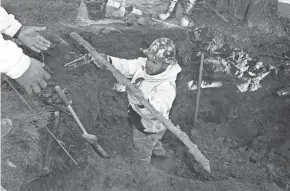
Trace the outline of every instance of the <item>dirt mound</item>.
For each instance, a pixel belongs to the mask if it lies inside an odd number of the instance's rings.
[[[192,132],[195,98],[195,92],[188,90],[188,82],[195,79],[199,61],[198,52],[208,47],[219,46],[219,43],[211,44],[212,36],[208,35],[208,41],[204,41],[206,35],[194,41],[196,46],[191,46],[193,38],[198,36],[187,36],[184,31],[176,30],[149,30],[145,33],[139,30],[115,30],[104,28],[100,28],[93,33],[81,30],[77,31],[100,52],[123,58],[135,58],[142,55],[140,48],[149,44],[158,37],[166,36],[177,42],[179,49],[179,56],[183,70],[177,80],[177,96],[171,114],[171,119],[192,137],[193,142],[197,144],[202,152],[209,158],[213,167],[213,172],[211,176],[203,172],[192,156],[188,154],[184,146],[170,133],[166,134],[163,141],[170,156],[168,160],[164,161],[153,159],[153,164],[167,173],[162,172],[154,168],[123,157],[132,157],[132,134],[130,126],[127,120],[127,101],[125,93],[119,93],[112,90],[115,80],[110,72],[98,69],[90,63],[80,63],[79,67],[73,68],[65,68],[64,64],[86,52],[65,34],[60,36],[71,45],[64,47],[60,46],[49,50],[45,57],[45,62],[53,73],[53,81],[67,89],[72,100],[74,108],[89,133],[97,135],[99,142],[110,155],[117,155],[122,156],[107,161],[97,158],[89,146],[84,143],[79,130],[72,118],[65,113],[61,111],[61,122],[56,132],[57,138],[61,140],[70,153],[80,165],[76,167],[73,163],[55,143],[51,145],[49,164],[51,173],[32,182],[22,189],[45,190],[45,185],[52,185],[59,190],[68,190],[73,188],[77,190],[87,190],[99,188],[101,190],[141,190],[151,190],[155,188],[161,190],[166,188],[174,190],[192,190],[196,189],[207,190],[215,189],[242,190],[275,190],[267,183],[272,181],[281,182],[281,186],[285,186],[289,172],[287,160],[272,152],[271,142],[283,142],[289,133],[286,128],[287,118],[285,114],[281,116],[282,109],[286,110],[284,101],[272,95],[276,88],[283,85],[284,81],[277,82],[270,78],[266,79],[260,91],[241,94],[232,84],[227,84],[222,88],[203,90],[200,109],[200,118],[207,122],[195,127]],[[273,131],[272,124],[279,123],[279,129],[273,138],[268,135]],[[272,83],[271,93],[266,94],[269,81]],[[186,39],[190,39],[189,44],[181,45]],[[187,180],[175,177],[177,176],[194,180]],[[45,133],[44,145],[48,137]],[[255,113],[258,107],[260,114]],[[207,34],[213,34],[212,30]],[[260,125],[266,127],[261,129]],[[276,120],[271,122],[271,118]]]
[[[275,94],[278,89],[289,83],[289,78],[279,71],[277,75],[273,72],[261,82],[261,87],[258,91],[241,93],[233,84],[231,80],[223,78],[224,86],[220,88],[203,90],[199,116],[205,123],[194,126],[193,119],[196,95],[194,91],[189,90],[188,82],[196,80],[200,52],[207,52],[208,48],[218,50],[232,50],[227,52],[221,52],[223,56],[228,56],[235,47],[245,48],[257,56],[271,49],[277,55],[288,49],[284,43],[279,47],[273,46],[257,47],[249,37],[249,33],[240,23],[222,24],[223,19],[217,17],[213,11],[205,12],[203,8],[195,11],[194,20],[199,27],[186,30],[178,29],[145,29],[141,27],[133,28],[123,26],[122,30],[112,26],[89,26],[81,28],[75,26],[64,30],[60,40],[67,46],[57,45],[45,53],[45,63],[51,69],[54,82],[62,87],[67,89],[73,102],[73,107],[89,133],[97,135],[99,142],[109,154],[117,157],[106,161],[97,157],[81,137],[81,133],[72,118],[61,110],[59,126],[55,133],[79,164],[77,167],[64,153],[56,143],[52,142],[49,152],[49,165],[50,173],[33,181],[21,180],[15,187],[19,188],[20,184],[27,183],[23,190],[49,190],[52,186],[56,190],[274,190],[278,190],[273,181],[284,189],[290,177],[289,160],[274,151],[289,137],[288,118],[289,109],[288,104],[289,100],[280,98]],[[132,132],[127,119],[127,101],[125,93],[119,93],[112,90],[115,80],[108,71],[98,69],[91,64],[81,62],[78,68],[64,68],[65,64],[87,52],[68,37],[67,31],[73,30],[77,31],[101,53],[128,59],[144,56],[140,50],[148,45],[158,37],[167,36],[178,44],[178,57],[183,70],[177,80],[177,97],[174,103],[170,118],[187,133],[211,162],[213,169],[212,175],[205,174],[193,158],[177,138],[170,133],[166,133],[163,141],[170,157],[166,160],[153,159],[153,166],[149,166],[128,158],[132,157]],[[57,12],[69,13],[63,18],[70,21],[76,15],[78,3],[68,3],[70,7],[53,4],[53,10],[58,7]],[[36,23],[50,17],[50,12],[45,12],[41,17],[23,15]],[[46,149],[49,135],[44,131],[40,131],[42,139],[42,150]],[[208,81],[213,80],[211,74],[204,76]],[[59,17],[54,15],[52,21],[56,21]],[[47,6],[40,5],[42,11]],[[45,0],[45,5],[52,2]],[[50,108],[55,111],[60,108]],[[262,42],[258,39],[258,45]],[[64,11],[60,8],[65,7]]]
[[[27,107],[13,90],[9,91],[7,87],[3,87],[9,84],[3,83],[1,90],[1,107],[2,109],[1,118],[9,118],[12,122],[12,128],[11,132],[1,139],[1,184],[10,190],[17,190],[28,181],[38,176],[42,168],[42,149],[40,144],[41,136],[39,128],[42,128],[48,124],[49,113],[36,102],[34,102],[26,96],[24,96],[35,109],[36,113],[30,110]],[[39,127],[34,126],[31,122],[36,122]]]
[[[278,187],[273,184],[265,184],[257,186],[247,183],[234,182],[234,180],[210,182],[204,182],[185,179],[171,176],[151,166],[132,159],[126,159],[119,157],[108,160],[101,159],[95,156],[89,159],[87,163],[81,166],[77,169],[70,169],[54,174],[54,180],[50,182],[48,178],[46,184],[48,185],[47,189],[60,190],[96,190],[101,191],[105,190],[132,191],[138,191],[142,190],[146,191],[153,190],[159,191],[160,190],[180,190],[184,191],[199,190],[207,191],[208,190],[218,190],[237,191],[241,190],[262,191],[281,191]],[[33,190],[46,188],[45,186],[36,181],[30,185]],[[29,190],[29,187],[26,187],[24,190]]]

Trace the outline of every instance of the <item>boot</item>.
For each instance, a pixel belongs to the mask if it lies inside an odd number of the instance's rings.
[[[152,153],[152,157],[160,158],[163,159],[167,159],[168,157],[168,156],[165,150],[163,151],[165,152],[159,153],[161,152],[157,153],[153,151]]]
[[[179,23],[181,26],[186,27],[189,25],[190,21],[190,17],[193,6],[194,8],[195,0],[188,0],[190,1],[186,3],[184,7],[183,5],[183,15],[180,20]]]
[[[162,159],[167,159],[168,157],[168,156],[164,148],[163,147],[163,146],[160,140],[156,143],[156,145],[152,152],[152,156],[154,157],[158,157]]]
[[[170,0],[167,10],[163,13],[158,15],[158,18],[163,21],[174,15],[175,15],[178,2],[180,1],[178,0]]]

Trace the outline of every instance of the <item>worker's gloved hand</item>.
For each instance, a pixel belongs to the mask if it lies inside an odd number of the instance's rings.
[[[99,55],[110,63],[112,64],[111,62],[111,58],[110,60],[109,56],[105,55],[107,54],[99,53]],[[91,56],[91,60],[92,62],[96,62],[100,65],[100,69],[104,69],[107,67],[105,65],[101,64],[96,60],[95,60],[93,56]]]
[[[17,38],[18,38],[19,41],[24,45],[36,52],[40,52],[43,50],[47,50],[50,46],[51,45],[50,41],[49,41],[37,33],[43,31],[47,28],[45,27],[27,26],[23,26]]]
[[[138,105],[142,105],[140,101],[138,101],[140,100],[136,98],[136,96],[133,96],[135,95],[129,90],[127,90],[127,94],[128,100],[130,104]],[[144,95],[140,92],[137,93],[138,94],[137,97],[143,97],[144,99]],[[135,94],[136,95],[136,92]]]
[[[94,144],[95,142],[96,140],[97,142],[97,139],[95,135],[88,134],[84,133],[86,134],[82,134],[82,136],[85,140],[86,141],[90,144]]]
[[[134,95],[133,93],[130,89],[127,89],[128,99],[129,103],[132,104],[138,105],[142,105],[139,100],[139,99],[136,98],[143,97],[144,99],[144,96],[142,92],[143,91],[140,91],[134,92]],[[145,79],[142,77],[137,79],[136,79],[134,83],[132,84],[138,89],[141,84]]]
[[[47,85],[46,79],[47,80],[51,78],[50,74],[46,72],[43,68],[43,64],[37,60],[32,58],[30,58],[31,60],[31,62],[29,67],[25,73],[21,76],[19,78],[15,79],[25,90],[29,95],[32,93],[32,89],[35,93],[39,93],[41,90],[41,88],[45,88]]]

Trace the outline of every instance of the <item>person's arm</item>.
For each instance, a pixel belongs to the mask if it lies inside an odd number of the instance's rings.
[[[9,40],[4,40],[2,34],[0,34],[0,72],[5,74],[11,78],[14,79],[18,78],[23,75],[24,72],[29,68],[30,64],[30,58],[24,54],[21,48],[17,47],[17,45],[13,42]]]
[[[146,63],[147,58],[138,57],[140,58],[130,60],[118,58],[116,57],[108,56],[107,58],[116,69],[118,70],[128,78],[132,78],[136,72],[142,65]]]
[[[1,31],[0,38],[0,73],[4,73],[11,78],[16,80],[26,91],[28,94],[32,94],[32,90],[38,94],[41,90],[41,89],[47,86],[46,80],[50,79],[50,75],[41,67],[43,67],[42,63],[34,59],[29,57],[23,53],[22,49],[18,47],[15,43],[9,40],[4,40],[2,33],[7,35],[13,37],[17,36],[17,34],[21,35],[21,24],[15,20],[13,15],[8,15],[6,11],[0,6],[0,33]],[[34,42],[38,42],[32,46],[40,45],[41,41],[37,35]]]
[[[1,33],[3,33],[9,36],[19,40],[21,43],[32,50],[36,52],[40,52],[43,50],[47,50],[50,46],[51,45],[50,41],[49,41],[39,34],[39,32],[46,30],[46,27],[26,26],[22,26],[22,24],[18,22],[12,14],[8,14],[3,7],[0,7],[0,29]]]
[[[151,105],[167,119],[172,106],[174,100],[176,96],[176,90],[175,85],[174,85],[169,82],[165,82],[165,83],[159,86],[155,91],[156,92],[152,92],[153,96],[148,100]],[[143,117],[151,119],[155,119],[155,117],[142,105],[135,105],[136,112],[139,113],[140,116]]]
[[[13,15],[7,13],[3,7],[0,7],[0,32],[5,34],[11,37],[14,37],[19,30],[21,29],[22,25],[22,24],[17,21]]]
[[[4,73],[8,76],[13,79],[15,79],[19,77],[29,68],[30,64],[30,58],[24,54],[23,53],[22,49],[18,47],[15,43],[9,40],[4,40],[2,34],[0,34],[0,73]],[[22,26],[14,17],[13,15],[7,13],[3,7],[0,7],[0,32],[5,34],[11,37],[14,37],[19,31]]]

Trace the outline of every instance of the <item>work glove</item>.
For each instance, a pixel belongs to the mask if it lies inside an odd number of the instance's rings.
[[[142,104],[134,95],[128,88],[127,90],[127,94],[128,100],[130,104],[136,105],[141,109],[145,108]],[[138,92],[137,94],[140,95],[137,97],[143,97],[144,99],[144,96],[142,92]],[[135,94],[136,96],[136,92]]]
[[[36,52],[40,52],[43,50],[47,50],[50,46],[51,45],[50,41],[49,41],[37,33],[43,31],[47,28],[45,27],[28,26],[24,26],[20,29],[20,33],[19,34],[16,38],[24,45]]]
[[[29,67],[25,73],[21,76],[19,78],[15,79],[25,90],[29,95],[34,91],[35,93],[39,93],[41,90],[41,88],[45,88],[47,85],[46,79],[47,80],[49,80],[51,78],[50,74],[46,72],[43,68],[43,64],[37,60],[33,58],[30,58],[31,62]]]
[[[90,59],[92,62],[96,62],[98,64],[99,68],[103,70],[104,68],[105,70],[106,66],[102,64],[101,64],[95,60],[93,56],[92,55]],[[111,58],[105,54],[101,53],[99,53],[100,56],[106,60],[111,64],[112,64]]]
[[[131,91],[127,90],[127,95],[129,103],[135,105],[140,105],[141,104],[139,100],[134,96],[133,95]]]
[[[140,101],[136,98],[131,90],[127,89],[127,91],[129,103],[136,105],[141,105]],[[141,84],[145,79],[143,77],[139,77],[141,78],[136,79],[134,83],[133,84],[138,90],[139,88],[139,87]],[[144,96],[141,90],[137,92],[136,91],[135,95],[138,94],[137,97],[143,97],[144,99]]]

